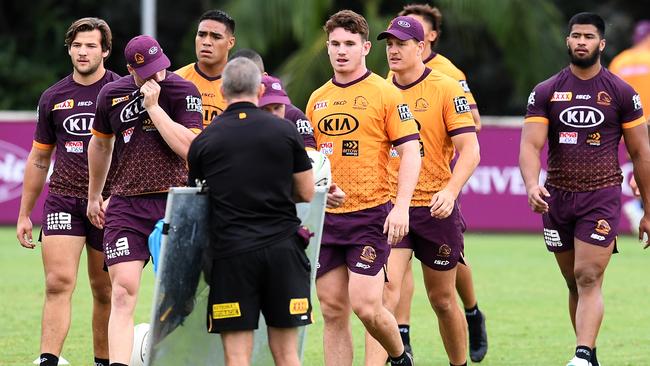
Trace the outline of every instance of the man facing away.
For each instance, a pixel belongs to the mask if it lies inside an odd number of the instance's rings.
[[[639,238],[650,232],[650,206],[648,189],[650,182],[650,150],[647,129],[639,96],[632,87],[600,65],[600,56],[605,47],[605,23],[599,15],[592,13],[578,13],[569,20],[566,43],[570,59],[570,65],[536,86],[530,95],[522,132],[519,161],[528,196],[528,203],[534,212],[542,214],[544,240],[549,251],[553,253],[569,290],[569,313],[576,336],[576,353],[566,366],[597,366],[596,341],[604,312],[602,290],[605,269],[616,247],[616,239],[620,216],[622,175],[618,160],[618,145],[622,135],[634,166],[634,171],[645,206],[645,212],[639,224]],[[548,176],[543,186],[539,184],[540,152],[548,140]]]
[[[43,267],[45,274],[45,298],[42,317],[40,351],[40,365],[48,366],[57,364],[71,322],[71,299],[75,286],[81,252],[85,245],[88,259],[88,272],[93,298],[92,335],[96,366],[108,366],[107,328],[110,311],[110,281],[107,273],[103,270],[104,260],[102,246],[103,230],[94,227],[86,217],[85,211],[88,182],[88,146],[91,134],[90,127],[95,114],[95,102],[102,87],[120,77],[116,74],[104,68],[104,60],[110,55],[112,44],[112,35],[108,24],[100,18],[81,18],[72,23],[66,33],[65,41],[73,66],[72,73],[45,91],[39,100],[37,125],[32,149],[25,167],[23,191],[17,226],[17,237],[22,246],[33,249],[32,234],[32,224],[29,217],[45,182],[53,152],[56,148],[56,160],[43,213],[44,221],[41,234]],[[109,195],[105,189],[104,198]]]
[[[129,363],[133,341],[133,315],[137,300],[142,270],[149,258],[148,237],[157,221],[164,216],[168,187],[185,185],[187,181],[186,157],[191,142],[202,127],[201,96],[193,84],[166,70],[171,64],[156,40],[148,36],[136,36],[124,47],[129,75],[105,86],[99,94],[89,150],[89,181],[87,214],[93,225],[104,229],[104,254],[112,284],[111,311],[108,330],[109,354],[112,366],[121,366]],[[111,198],[107,209],[103,210],[101,193],[107,174],[114,148],[117,161],[111,187]]]
[[[420,167],[418,132],[410,110],[396,88],[366,68],[365,59],[371,47],[367,22],[361,15],[349,10],[343,10],[331,16],[324,27],[328,35],[327,50],[334,74],[332,79],[311,94],[305,113],[313,125],[317,146],[331,161],[333,182],[325,218],[316,284],[324,321],[324,353],[326,365],[351,365],[353,357],[349,316],[353,310],[369,333],[386,349],[393,365],[411,365],[412,361],[405,352],[395,319],[382,302],[385,273],[384,268],[392,244],[398,243],[408,231],[409,221],[408,210]],[[391,143],[402,158],[399,169],[397,195],[394,207],[391,202],[387,168]]]
[[[310,279],[310,264],[305,252],[306,242],[297,234],[301,222],[296,215],[295,203],[311,201],[314,193],[314,184],[310,161],[305,151],[302,138],[291,122],[259,109],[256,105],[265,88],[260,82],[261,75],[253,62],[244,58],[236,58],[228,63],[223,74],[222,91],[229,107],[192,143],[188,157],[190,184],[203,179],[209,188],[210,206],[210,256],[213,262],[209,282],[210,290],[207,314],[208,332],[221,334],[226,365],[241,366],[250,365],[253,348],[253,332],[258,326],[260,310],[264,315],[268,330],[269,345],[276,365],[299,366],[297,327],[311,324]]]

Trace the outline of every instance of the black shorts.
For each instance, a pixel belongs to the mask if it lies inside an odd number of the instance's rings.
[[[292,236],[275,244],[227,258],[215,259],[212,268],[207,315],[207,328],[209,333],[219,333],[225,331],[254,330],[258,328],[260,309],[264,316],[267,326],[281,328],[292,328],[311,324],[310,279],[310,263],[305,253],[303,240],[296,235]]]

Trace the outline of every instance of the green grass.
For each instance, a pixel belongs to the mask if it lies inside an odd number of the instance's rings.
[[[570,357],[575,346],[566,306],[566,290],[552,255],[546,252],[540,235],[473,234],[466,237],[466,253],[473,267],[476,289],[481,309],[486,313],[489,338],[489,353],[481,365],[564,365]],[[607,365],[649,365],[650,359],[650,252],[644,252],[631,236],[619,239],[620,252],[610,263],[604,285],[606,313],[598,343],[599,358]],[[0,228],[0,365],[29,365],[38,354],[43,287],[43,274],[39,250],[27,250],[20,247],[15,239],[13,228]],[[413,306],[411,338],[418,366],[448,364],[439,336],[435,317],[424,294],[419,266],[415,265],[416,295]],[[84,259],[79,276],[79,282],[74,296],[72,325],[64,347],[63,356],[74,365],[89,365],[93,359],[90,332],[90,309],[91,301]],[[322,318],[316,313],[316,323],[309,328],[305,365],[322,365]],[[151,268],[147,267],[136,315],[136,323],[148,322],[153,290]],[[363,333],[359,322],[354,320],[355,365],[362,365]]]

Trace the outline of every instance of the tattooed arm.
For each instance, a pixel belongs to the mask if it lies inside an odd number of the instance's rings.
[[[25,166],[23,186],[20,209],[17,224],[17,237],[20,243],[23,247],[31,249],[35,247],[32,240],[32,223],[30,219],[30,215],[39,196],[43,188],[49,169],[53,148],[49,149],[33,146]]]

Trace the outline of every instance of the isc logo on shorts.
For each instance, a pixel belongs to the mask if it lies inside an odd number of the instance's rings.
[[[434,264],[436,265],[445,266],[450,264],[450,261],[446,260],[434,260]]]
[[[64,212],[58,212],[56,213],[51,213],[47,214],[46,223],[48,230],[72,230],[71,221],[71,214]]]

